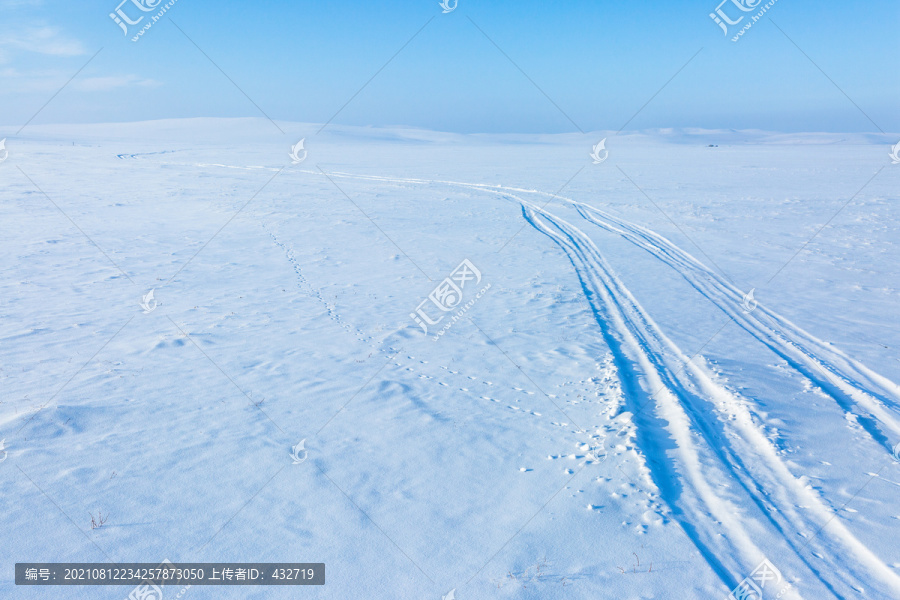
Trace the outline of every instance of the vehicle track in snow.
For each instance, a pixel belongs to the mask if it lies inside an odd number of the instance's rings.
[[[404,184],[449,184],[497,193],[521,205],[526,222],[558,244],[568,255],[614,360],[630,410],[634,414],[637,443],[651,476],[671,514],[725,585],[730,588],[762,560],[766,546],[775,549],[783,572],[813,588],[817,598],[824,594],[840,598],[853,591],[875,587],[881,594],[900,594],[900,578],[845,527],[803,477],[795,478],[750,410],[750,402],[717,382],[710,370],[683,353],[658,327],[609,267],[594,243],[577,228],[528,201],[496,186],[363,176],[359,178]],[[866,407],[884,427],[892,424],[884,406],[859,382],[863,375],[889,393],[894,384],[823,343],[766,308],[760,312],[789,332],[780,338],[767,338],[766,324],[739,312],[741,292],[723,280],[703,279],[720,284],[716,287],[698,289],[759,338],[778,354],[790,356],[792,367],[813,372],[815,366],[841,374],[842,384],[825,388],[845,406]],[[680,273],[692,274],[687,268],[710,270],[672,245],[648,243],[662,237],[644,228],[620,222],[616,232],[633,243],[643,241],[645,250],[657,249],[663,256],[679,258]],[[831,362],[795,341],[801,340],[834,356]],[[592,207],[577,203],[582,216],[594,224]],[[799,592],[789,588],[783,598],[800,597]],[[885,436],[872,435],[883,444]]]
[[[520,206],[526,222],[560,246],[572,264],[601,333],[613,355],[615,367],[633,417],[638,450],[669,512],[727,588],[731,588],[766,556],[765,547],[777,556],[777,566],[813,597],[845,597],[865,589],[888,598],[900,595],[900,578],[846,528],[804,478],[793,475],[751,410],[752,402],[723,386],[701,360],[686,355],[664,334],[610,268],[592,240],[579,229],[511,191],[542,195],[570,202],[587,221],[617,234],[675,268],[700,292],[764,344],[821,387],[845,409],[868,412],[866,431],[883,446],[888,432],[898,431],[897,422],[885,404],[900,396],[896,385],[762,306],[757,306],[758,315],[740,312],[740,291],[660,235],[584,204],[539,191],[472,183],[329,173],[333,176],[406,185],[450,185],[498,194]],[[787,589],[784,598],[801,597],[797,589]]]
[[[779,456],[776,447],[753,417],[748,401],[720,384],[704,365],[685,355],[658,327],[613,272],[592,241],[577,228],[521,198],[525,219],[536,229],[556,242],[566,253],[575,268],[585,294],[615,360],[630,410],[634,413],[637,441],[653,480],[675,518],[726,585],[732,585],[731,574],[749,573],[765,554],[762,548],[787,544],[794,556],[778,551],[783,570],[808,582],[811,574],[828,593],[841,598],[848,590],[868,588],[876,579],[881,592],[900,593],[900,578],[849,532],[804,480],[793,475]],[[865,571],[872,579],[860,582],[856,573]],[[846,570],[846,560],[854,560],[857,571]]]
[[[753,311],[745,312],[742,307],[744,293],[726,279],[666,238],[646,228],[581,202],[546,192],[506,186],[462,182],[388,178],[377,176],[357,176],[344,173],[334,175],[398,183],[445,184],[498,193],[524,193],[550,198],[545,205],[555,199],[571,204],[584,219],[622,238],[649,253],[678,272],[683,278],[746,331],[780,357],[835,401],[844,412],[853,416],[866,433],[890,456],[900,437],[900,386],[808,332],[766,306],[759,303]]]
[[[723,277],[665,238],[645,228],[628,222],[583,203],[571,201],[579,214],[589,222],[618,235],[657,258],[672,268],[697,290],[745,330],[819,387],[847,413],[852,413],[866,432],[889,453],[893,452],[891,438],[900,440],[900,416],[890,407],[900,405],[900,386],[805,331],[777,313],[761,304],[751,311],[744,311],[741,306],[743,293]]]

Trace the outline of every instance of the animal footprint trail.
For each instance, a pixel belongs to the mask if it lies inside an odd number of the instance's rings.
[[[338,325],[351,334],[355,333],[358,340],[365,342],[370,342],[372,338],[343,320],[337,311],[334,303],[330,303],[322,296],[321,291],[313,287],[303,274],[299,263],[296,258],[292,249],[278,239],[275,234],[270,231],[264,226],[264,228],[273,240],[275,244],[283,250],[297,277],[299,285],[309,296],[319,301],[323,306],[329,318]]]
[[[748,573],[762,556],[759,527],[772,531],[795,551],[796,560],[790,561],[793,571],[805,570],[836,596],[838,587],[853,588],[863,583],[843,575],[842,562],[851,556],[880,582],[884,589],[900,592],[900,578],[847,530],[804,483],[793,476],[778,456],[776,449],[753,420],[746,403],[717,383],[706,369],[690,360],[663,334],[609,268],[591,241],[578,229],[523,200],[524,216],[534,227],[558,243],[570,257],[616,361],[624,389],[636,413],[646,402],[656,415],[638,414],[638,444],[643,450],[654,481],[682,527],[726,584],[732,584],[731,574]],[[828,522],[829,530],[801,545],[794,532],[798,528],[810,537]],[[721,491],[728,481],[738,481],[740,489],[728,492]],[[673,439],[675,448],[666,448],[662,440]],[[743,524],[752,516],[755,520],[752,530]],[[724,540],[717,535],[723,527],[728,532]],[[834,555],[833,546],[842,547],[843,553]],[[751,508],[741,512],[738,506]]]

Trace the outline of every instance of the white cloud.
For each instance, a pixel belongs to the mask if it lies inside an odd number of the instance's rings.
[[[26,74],[14,68],[1,68],[0,73],[0,94],[7,93],[21,94],[26,93],[51,93],[58,90],[65,84],[72,74],[56,70],[31,70]],[[134,86],[141,87],[159,87],[162,83],[152,79],[142,78],[133,74],[121,75],[99,76],[90,77],[80,76],[70,83],[68,89],[84,92],[102,92]]]
[[[90,92],[97,91],[108,91],[113,89],[131,86],[154,87],[161,85],[161,82],[150,79],[144,79],[130,73],[129,75],[117,76],[88,77],[76,80],[73,85],[77,90]]]
[[[20,50],[54,56],[74,56],[86,54],[84,46],[77,40],[67,37],[56,27],[44,26],[46,27],[34,27],[13,31],[7,30],[0,32],[0,56],[7,54],[2,50]]]
[[[17,8],[21,6],[41,6],[44,4],[43,0],[0,0],[0,7],[7,9],[12,9]]]

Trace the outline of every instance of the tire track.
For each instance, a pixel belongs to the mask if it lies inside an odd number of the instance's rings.
[[[895,432],[897,423],[885,405],[900,397],[898,386],[762,306],[753,319],[737,312],[741,293],[699,262],[654,232],[604,214],[592,207],[540,191],[481,184],[330,173],[334,176],[399,184],[450,185],[499,194],[521,206],[525,220],[556,243],[567,253],[610,351],[629,407],[633,410],[635,436],[649,473],[671,514],[729,590],[763,558],[762,546],[778,552],[779,566],[818,597],[842,597],[864,590],[890,597],[900,596],[900,578],[851,533],[803,478],[794,477],[754,418],[749,401],[719,384],[706,366],[693,361],[665,336],[612,271],[592,241],[577,228],[508,191],[542,195],[571,203],[586,220],[621,235],[676,269],[702,293],[795,368],[825,389],[846,411],[868,412],[867,432],[881,444],[887,439],[882,427]],[[799,597],[797,590],[787,589],[784,598]],[[646,402],[651,411],[640,411]]]
[[[394,183],[441,184],[497,193],[511,192],[533,194],[569,203],[588,221],[622,237],[627,241],[648,252],[677,271],[683,278],[740,326],[831,397],[846,414],[852,415],[871,439],[891,456],[896,441],[900,441],[900,385],[883,376],[791,322],[774,311],[760,304],[748,314],[741,309],[743,293],[728,281],[664,237],[646,228],[569,198],[541,191],[507,186],[450,181],[394,178],[334,173],[338,176]],[[508,194],[518,202],[523,200]]]
[[[572,201],[579,214],[589,222],[618,235],[670,266],[698,291],[749,333],[823,390],[847,413],[853,414],[866,432],[889,453],[893,452],[890,437],[900,439],[900,419],[888,406],[900,404],[900,386],[805,331],[780,315],[760,304],[751,312],[741,310],[742,291],[665,238],[651,231],[608,214],[586,204]]]
[[[814,577],[830,595],[842,598],[841,589],[864,589],[873,583],[860,580],[845,568],[848,557],[877,580],[882,592],[900,593],[900,578],[851,534],[804,481],[793,476],[759,425],[755,423],[746,401],[717,383],[709,370],[687,357],[662,332],[613,273],[592,241],[574,226],[519,198],[527,222],[558,244],[571,260],[605,339],[614,355],[627,399],[635,416],[638,444],[646,458],[646,464],[661,495],[684,530],[725,584],[733,587],[732,573],[749,573],[763,555],[759,547],[769,545],[772,533],[793,551],[794,559],[783,559],[782,565],[794,574],[806,572]],[[829,529],[816,538],[812,535],[830,521]],[[738,483],[739,489],[725,491],[730,480]],[[641,410],[645,404],[653,409],[650,415]],[[724,539],[718,535],[723,528],[727,534]]]

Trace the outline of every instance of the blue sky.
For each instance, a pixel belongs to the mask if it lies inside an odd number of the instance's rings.
[[[135,43],[108,17],[120,0],[51,1],[0,0],[0,126],[21,126],[99,50],[99,54],[40,112],[34,123],[110,122],[200,116],[261,116],[260,109],[277,121],[325,122],[357,93],[333,122],[354,125],[400,125],[459,132],[551,132],[633,129],[688,127],[814,131],[900,131],[900,83],[896,49],[900,4],[887,0],[858,3],[830,1],[780,0],[735,43],[709,17],[719,0],[664,2],[460,0],[455,11],[443,15],[437,0],[387,2],[276,0],[263,3],[180,0]],[[758,12],[742,13],[728,0],[722,9],[733,18]],[[134,18],[142,14],[128,0],[122,9]],[[223,75],[185,34],[228,75]]]

